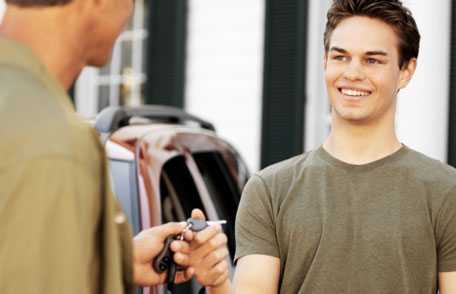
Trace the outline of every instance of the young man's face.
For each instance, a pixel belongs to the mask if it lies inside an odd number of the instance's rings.
[[[356,123],[368,123],[378,120],[388,114],[394,119],[396,97],[398,90],[406,85],[411,77],[415,66],[415,59],[409,65],[400,70],[399,65],[398,38],[391,26],[379,20],[366,17],[354,16],[343,20],[334,30],[329,41],[329,48],[325,58],[325,77],[328,93],[333,110],[333,114],[342,119]]]

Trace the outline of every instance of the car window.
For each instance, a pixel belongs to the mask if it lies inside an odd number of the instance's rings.
[[[203,152],[193,154],[194,159],[202,176],[218,214],[221,219],[227,220],[227,223],[224,227],[225,231],[229,237],[228,245],[231,256],[234,257],[235,246],[234,233],[234,227],[237,209],[240,199],[240,192],[236,181],[232,177],[220,153],[216,152]]]
[[[140,229],[140,216],[138,188],[135,163],[134,161],[110,159],[109,161],[112,180],[112,185],[114,192],[123,208],[132,226],[133,232],[135,234],[139,233]]]

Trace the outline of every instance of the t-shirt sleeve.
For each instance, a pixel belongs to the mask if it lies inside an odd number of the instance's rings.
[[[99,187],[96,183],[99,179],[78,163],[60,156],[55,156],[24,161],[20,160],[17,164],[0,168],[0,233],[1,237],[0,248],[0,294],[25,293],[48,294],[73,293],[91,293],[99,278],[99,258],[97,254],[98,242],[95,237],[99,227],[99,212],[100,206]]]
[[[438,217],[437,237],[438,259],[439,272],[451,272],[456,271],[456,189],[452,189],[446,198],[439,212]]]
[[[279,258],[279,252],[277,239],[275,229],[275,218],[273,208],[271,195],[263,179],[259,175],[254,175],[248,182],[243,191],[236,219],[236,248],[235,261],[244,256],[255,254],[274,256]]]

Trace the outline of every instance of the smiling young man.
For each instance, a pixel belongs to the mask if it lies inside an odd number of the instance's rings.
[[[234,284],[236,293],[299,293],[303,294],[356,293],[396,293],[435,294],[438,288],[441,294],[456,294],[456,170],[402,145],[395,134],[396,95],[408,84],[416,68],[420,36],[410,11],[397,0],[335,0],[328,12],[324,43],[326,52],[324,62],[326,86],[332,107],[332,127],[329,136],[320,148],[269,167],[253,176],[244,190],[236,222],[237,268]]]
[[[164,282],[165,274],[157,274],[152,267],[152,260],[162,250],[166,237],[183,232],[186,223],[171,223],[145,230],[133,239],[126,219],[111,192],[104,151],[93,128],[76,114],[66,92],[85,65],[100,66],[108,62],[114,42],[127,22],[133,6],[133,0],[6,0],[8,7],[0,28],[0,261],[0,294],[28,293],[45,294],[111,294],[134,293],[134,285],[153,285]],[[176,262],[189,268],[177,279],[182,281],[194,274],[197,280],[213,293],[222,289],[228,277],[226,237],[217,226],[210,227],[194,236],[187,236],[191,244],[175,241],[172,245]],[[193,217],[203,217],[201,212],[195,211]]]

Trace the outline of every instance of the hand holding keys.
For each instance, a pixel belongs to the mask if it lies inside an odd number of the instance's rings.
[[[173,240],[184,240],[184,234],[188,229],[196,233],[202,231],[206,228],[212,225],[219,224],[226,224],[226,220],[216,221],[206,221],[198,219],[191,218],[187,220],[187,225],[183,232],[176,236],[171,236],[166,239],[163,250],[160,253],[154,260],[153,264],[154,270],[158,273],[168,271],[167,276],[168,290],[172,291],[174,287],[174,281],[177,270],[180,270],[175,263],[173,259],[174,253],[171,251],[170,246]]]

